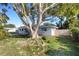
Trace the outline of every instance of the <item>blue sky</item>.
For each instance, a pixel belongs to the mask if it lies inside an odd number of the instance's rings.
[[[7,12],[6,13],[9,18],[8,22],[9,24],[13,24],[17,27],[21,26],[22,24],[23,26],[22,22],[16,13],[12,8],[5,8],[9,11]],[[0,12],[1,10],[1,9],[4,7],[0,5]],[[9,6],[11,6],[10,4]]]
[[[17,25],[15,26],[18,27],[21,25],[22,25],[22,21],[21,21],[16,13],[16,12],[11,9],[8,9],[8,12],[6,13],[10,19],[8,22],[9,23]]]

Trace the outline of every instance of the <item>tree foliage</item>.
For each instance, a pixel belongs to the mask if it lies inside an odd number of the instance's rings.
[[[15,25],[13,24],[7,24],[3,27],[11,28],[15,28]]]
[[[6,38],[8,34],[4,31],[4,26],[6,25],[7,21],[8,19],[9,21],[9,18],[6,14],[7,10],[5,8],[2,8],[1,12],[0,10],[0,40],[5,39]]]

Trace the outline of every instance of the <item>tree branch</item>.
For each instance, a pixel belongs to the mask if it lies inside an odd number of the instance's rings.
[[[24,20],[19,13],[19,12],[18,8],[16,4],[13,5],[13,6],[17,14],[21,20],[26,26],[26,28],[30,29],[30,28],[26,22]]]
[[[54,7],[58,4],[56,3],[54,3],[44,9],[42,13],[43,14],[49,9]]]

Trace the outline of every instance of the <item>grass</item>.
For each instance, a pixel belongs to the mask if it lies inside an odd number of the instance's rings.
[[[79,43],[75,42],[74,43],[70,37],[66,37],[62,36],[63,37],[46,37],[46,41],[48,42],[49,49],[46,53],[47,55],[56,56],[79,56]]]
[[[2,40],[0,42],[0,55],[4,55],[5,57],[5,55],[10,56],[8,55],[13,56],[15,56],[18,55],[16,56],[21,55],[26,55],[25,49],[21,48],[22,47],[18,45],[19,43],[18,42],[26,41],[25,40],[25,38],[8,38],[10,39]]]
[[[53,56],[79,56],[79,43],[77,43],[73,42],[71,38],[67,37],[63,37],[65,36],[61,37],[44,37],[47,39],[44,41],[48,43],[48,51],[46,51],[46,55]],[[20,38],[18,37],[16,38],[12,38],[1,40],[0,41],[0,57],[1,55],[4,56],[28,56],[32,54],[28,54],[31,52],[27,52],[30,50],[25,46],[27,38],[22,38],[24,37]],[[26,51],[27,48],[28,51]]]

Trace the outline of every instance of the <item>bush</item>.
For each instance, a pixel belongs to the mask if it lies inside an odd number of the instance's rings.
[[[79,28],[77,27],[75,27],[71,29],[71,32],[74,33],[79,33]]]
[[[79,41],[79,28],[77,27],[75,27],[71,29],[72,34],[74,41]]]
[[[7,38],[7,36],[8,36],[6,32],[2,30],[0,30],[0,40]]]

